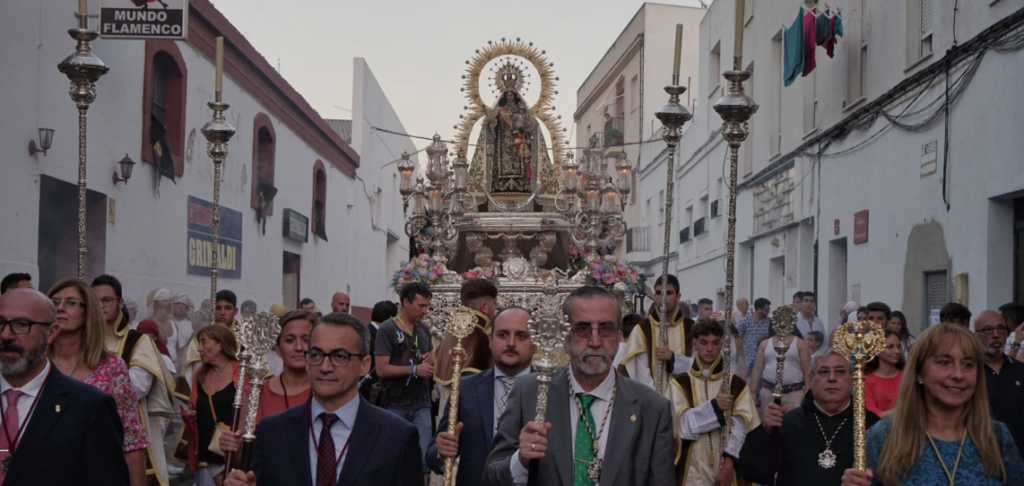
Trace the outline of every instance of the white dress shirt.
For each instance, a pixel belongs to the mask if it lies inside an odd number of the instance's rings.
[[[573,392],[572,396],[565,397],[561,399],[569,399],[571,435],[573,439],[572,451],[574,455],[577,424],[579,420],[579,403],[575,397],[576,393],[586,393],[596,397],[590,408],[591,414],[594,420],[595,433],[599,434],[597,458],[603,459],[611,427],[610,423],[613,405],[611,401],[613,391],[615,387],[615,371],[611,369],[603,382],[590,392],[585,392],[575,378],[570,367],[569,376]],[[525,485],[528,481],[529,471],[519,462],[519,454],[518,449],[513,455],[510,462],[510,468],[514,484],[518,486]],[[607,412],[608,418],[602,429],[602,422]],[[559,399],[552,395],[549,399]],[[555,428],[561,424],[555,424]]]
[[[636,355],[637,368],[637,375],[634,379],[644,384],[653,389],[658,390],[655,386],[654,379],[651,374],[649,357],[649,353],[641,353]],[[673,352],[674,358],[673,369],[673,373],[678,373],[690,369],[694,358],[685,356],[679,353]]]
[[[803,313],[798,313],[796,327],[801,332],[802,336],[805,340],[807,339],[810,331],[818,331],[823,333],[827,339],[828,335],[822,321],[818,316],[813,316],[812,322],[808,322]]]
[[[493,406],[495,431],[497,428],[498,420],[500,415],[499,406],[503,398],[505,398],[506,391],[503,382],[499,379],[502,377],[508,376],[496,366],[494,368],[494,379],[493,383],[494,389],[494,395]],[[513,377],[518,380],[521,377],[529,374],[533,371],[531,366],[528,366],[523,370]]]
[[[0,376],[0,393],[5,392],[11,389],[21,391],[22,395],[18,399],[17,406],[19,423],[15,426],[9,426],[8,431],[13,432],[22,426],[27,420],[31,418],[29,414],[36,397],[41,393],[43,386],[50,371],[50,361],[46,359],[44,368],[39,374],[20,388],[13,387],[4,377]],[[0,426],[7,425],[2,423],[3,413],[8,405],[6,396],[0,395]],[[23,429],[17,440],[24,434],[25,430]]]
[[[339,477],[347,452],[342,456],[343,449],[354,427],[360,400],[358,395],[333,413],[339,418],[330,429],[335,446],[335,453],[338,457],[338,463],[334,474],[335,480]],[[311,401],[311,416],[313,420],[313,433],[309,441],[310,468],[312,484],[315,486],[316,482],[318,462],[318,444],[323,428],[323,422],[318,416],[326,410],[319,403],[315,395]]]

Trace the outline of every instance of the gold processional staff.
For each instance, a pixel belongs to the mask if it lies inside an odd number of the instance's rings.
[[[449,352],[453,362],[452,380],[449,410],[448,433],[454,435],[458,421],[458,410],[462,369],[463,361],[466,355],[465,350],[462,346],[462,340],[471,334],[475,326],[475,315],[472,309],[461,307],[452,312],[447,322],[441,325],[445,327],[443,331],[456,337],[456,345]],[[452,486],[455,457],[445,458],[443,482],[444,486]]]
[[[854,361],[854,458],[854,464],[856,468],[862,470],[866,470],[866,438],[865,387],[863,366],[883,350],[885,343],[885,337],[884,330],[878,325],[870,321],[862,321],[856,323],[848,322],[838,327],[834,332],[832,343],[833,348]]]
[[[777,356],[776,376],[776,380],[773,392],[773,398],[776,405],[782,405],[782,398],[784,363],[786,354],[790,346],[785,339],[794,331],[796,320],[796,314],[794,309],[790,306],[781,306],[772,313],[771,320],[772,329],[775,333],[775,338],[772,344]]]

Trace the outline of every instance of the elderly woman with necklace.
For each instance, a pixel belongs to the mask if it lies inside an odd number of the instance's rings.
[[[991,419],[987,395],[984,391],[983,350],[979,340],[969,331],[955,324],[943,323],[923,332],[912,349],[900,388],[900,397],[893,417],[882,420],[867,432],[867,471],[847,468],[842,479],[843,486],[899,485],[904,486],[969,485],[974,486],[1024,485],[1024,462],[1006,426]]]
[[[129,470],[131,486],[142,486],[146,480],[146,449],[150,443],[143,425],[137,399],[124,361],[106,351],[104,345],[104,339],[106,323],[100,302],[89,286],[71,277],[56,283],[47,293],[57,310],[57,322],[60,332],[48,350],[49,358],[60,371],[70,377],[94,386],[112,396],[115,400],[124,429],[123,450]]]

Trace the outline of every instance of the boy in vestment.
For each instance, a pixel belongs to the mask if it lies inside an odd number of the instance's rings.
[[[677,456],[676,483],[680,485],[699,486],[722,484],[737,485],[734,463],[739,454],[748,431],[760,424],[754,399],[744,381],[736,376],[730,376],[729,393],[722,393],[723,371],[721,350],[723,345],[724,327],[713,319],[700,319],[692,329],[692,347],[696,356],[688,372],[675,375],[670,388],[670,398],[676,413],[679,450]],[[727,422],[726,411],[728,411],[728,440],[724,451],[725,459],[721,461],[721,433]]]

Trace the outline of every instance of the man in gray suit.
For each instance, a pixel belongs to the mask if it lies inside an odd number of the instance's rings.
[[[622,312],[616,299],[609,292],[597,287],[582,287],[573,292],[563,304],[563,313],[569,317],[571,329],[566,345],[571,364],[553,374],[548,394],[547,423],[541,424],[531,421],[535,414],[538,386],[537,375],[533,374],[517,380],[499,424],[485,470],[484,483],[493,486],[526,485],[531,461],[536,462],[538,485],[550,486],[667,486],[675,485],[673,419],[670,402],[654,391],[613,371],[611,365],[618,348]]]

